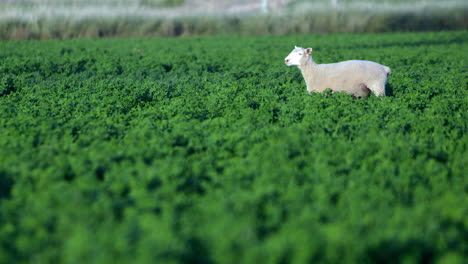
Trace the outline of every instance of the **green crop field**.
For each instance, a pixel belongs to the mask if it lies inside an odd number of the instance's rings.
[[[468,35],[466,31],[432,33],[304,35],[257,37],[212,37],[90,40],[0,41],[0,263],[361,263],[466,263],[468,248]],[[300,72],[296,67],[286,67],[283,61],[295,45],[314,48],[313,58],[320,64],[352,59],[373,60],[393,69],[387,87],[390,97],[357,99],[343,93],[308,94]]]

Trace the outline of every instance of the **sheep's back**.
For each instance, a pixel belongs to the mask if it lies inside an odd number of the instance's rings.
[[[319,70],[319,74],[328,79],[342,80],[346,79],[349,83],[353,80],[359,83],[366,82],[372,79],[380,78],[382,74],[386,76],[385,66],[371,61],[354,60],[350,60],[337,63],[327,64],[318,64]]]

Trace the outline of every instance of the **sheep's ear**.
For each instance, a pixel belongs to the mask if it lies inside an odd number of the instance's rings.
[[[306,51],[307,54],[311,54],[312,52],[312,48],[307,48]]]

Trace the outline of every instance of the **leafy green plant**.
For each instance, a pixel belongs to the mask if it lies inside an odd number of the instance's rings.
[[[8,263],[293,263],[462,263],[468,248],[466,239],[468,204],[466,173],[468,161],[468,94],[465,52],[468,42],[466,32],[374,34],[294,35],[283,37],[204,37],[177,39],[110,39],[92,40],[0,42],[0,262]],[[392,68],[388,84],[393,96],[357,99],[342,93],[308,94],[299,71],[284,66],[283,59],[295,45],[314,47],[314,60],[321,64],[350,59],[374,60]]]

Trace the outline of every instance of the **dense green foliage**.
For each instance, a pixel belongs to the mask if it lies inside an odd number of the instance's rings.
[[[468,38],[466,32],[410,34],[301,36],[244,38],[216,37],[177,39],[82,40],[34,42],[0,42],[0,263],[462,263],[468,251],[468,150],[468,75],[467,70]],[[392,68],[388,89],[391,97],[357,99],[342,93],[308,94],[298,68],[284,66],[283,59],[295,45],[314,48],[314,59],[319,63],[356,59],[374,60]]]

